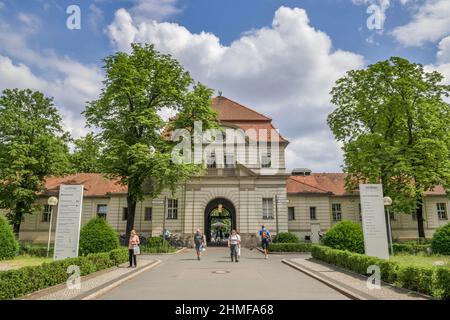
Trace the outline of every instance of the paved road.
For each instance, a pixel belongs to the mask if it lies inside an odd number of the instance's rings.
[[[318,281],[282,263],[280,255],[272,255],[267,261],[259,251],[255,250],[242,249],[242,259],[237,263],[231,263],[228,248],[208,248],[201,261],[197,261],[193,250],[187,250],[177,255],[155,256],[163,261],[159,266],[141,274],[100,297],[100,299],[117,299],[121,300],[134,299],[149,299],[153,300],[164,299],[176,300],[193,299],[197,300],[242,299],[270,300],[283,299],[349,299],[338,292]]]

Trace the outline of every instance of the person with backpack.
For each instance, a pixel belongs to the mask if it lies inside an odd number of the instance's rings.
[[[268,259],[268,249],[269,243],[271,240],[271,236],[269,231],[263,224],[259,233],[261,240],[262,248],[264,251],[265,259]]]
[[[238,250],[240,246],[241,238],[237,233],[236,230],[232,230],[232,233],[228,239],[228,247],[230,248],[231,258],[231,262],[236,261],[234,262],[239,262],[238,257]]]

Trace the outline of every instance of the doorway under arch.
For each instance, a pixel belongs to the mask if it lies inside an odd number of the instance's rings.
[[[236,229],[236,211],[235,207],[231,201],[225,198],[215,198],[208,203],[205,209],[204,218],[205,216],[205,234],[209,245],[226,245],[226,242],[222,241],[218,242],[212,240],[216,240],[216,235],[218,230],[222,230],[222,240],[227,234],[231,233],[231,229]]]

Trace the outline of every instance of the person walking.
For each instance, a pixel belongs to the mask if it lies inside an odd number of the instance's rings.
[[[134,263],[134,267],[137,267],[137,255],[140,254],[140,247],[139,249],[140,240],[135,230],[132,230],[131,233],[128,246],[129,252],[129,268],[133,267],[133,261]]]
[[[232,230],[232,233],[228,239],[228,247],[230,248],[231,260],[232,261],[239,262],[238,257],[238,249],[240,246],[241,241],[241,237],[237,234],[236,230]]]
[[[197,229],[196,233],[194,235],[194,241],[195,249],[197,256],[197,260],[200,260],[201,258],[201,253],[203,249],[206,245],[206,242],[204,234],[201,233],[200,229]]]
[[[264,251],[265,259],[268,259],[268,251],[269,243],[271,239],[270,233],[268,229],[267,229],[263,224],[259,233],[261,240],[262,248]]]

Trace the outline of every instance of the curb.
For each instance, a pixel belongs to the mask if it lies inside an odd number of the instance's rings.
[[[311,253],[310,251],[304,252],[279,252],[269,251],[269,255],[311,255]],[[260,247],[256,248],[259,252],[263,253],[263,251]]]
[[[368,299],[349,290],[329,281],[302,267],[286,259],[283,259],[282,262],[287,265],[321,282],[335,290],[339,292],[353,300],[368,300]]]
[[[117,280],[113,280],[111,281],[113,282],[108,285],[107,283],[106,286],[102,287],[99,289],[92,289],[96,291],[92,293],[91,294],[87,293],[87,295],[81,295],[74,298],[71,300],[93,300],[97,298],[127,281],[130,280],[140,274],[155,267],[161,263],[163,261],[159,260],[157,260],[140,269],[125,275],[124,277],[120,278]]]

